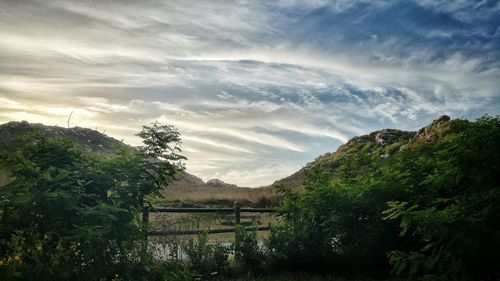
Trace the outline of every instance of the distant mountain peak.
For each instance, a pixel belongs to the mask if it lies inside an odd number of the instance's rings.
[[[232,184],[228,184],[222,181],[223,180],[215,179],[209,179],[211,180],[207,181],[207,185],[211,186],[224,187],[237,187],[237,185]]]

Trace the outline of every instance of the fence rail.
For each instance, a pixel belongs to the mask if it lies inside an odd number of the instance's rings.
[[[142,212],[143,218],[143,222],[149,223],[149,217],[151,212],[164,213],[234,213],[235,225],[241,225],[241,218],[248,218],[251,216],[241,216],[241,213],[272,213],[276,212],[276,209],[268,208],[242,208],[236,203],[234,208],[185,208],[163,207],[156,207],[144,206]],[[236,231],[236,227],[229,227],[231,228],[211,229],[205,230],[201,229],[191,230],[168,230],[162,231],[156,230],[148,232],[148,236],[175,235],[185,235],[200,234],[206,232],[210,234],[223,233],[231,233]],[[255,227],[244,227],[247,229],[255,229],[258,231],[268,231],[270,226],[257,226]]]
[[[206,233],[211,234],[229,233],[233,233],[236,231],[236,227],[231,227],[229,228],[213,229],[201,230],[203,229],[189,230],[174,230],[156,231],[152,231],[148,233],[148,236],[153,236],[176,235],[190,235]],[[267,231],[271,228],[268,226],[258,226],[254,227],[243,227],[247,230]]]
[[[220,213],[231,213],[236,211],[237,207],[233,208],[180,208],[166,207],[168,208],[162,207],[158,208],[146,206],[145,208],[149,208],[149,212],[170,213],[203,213],[207,212]],[[240,212],[245,212],[268,213],[272,213],[277,211],[275,209],[267,208],[240,208]]]

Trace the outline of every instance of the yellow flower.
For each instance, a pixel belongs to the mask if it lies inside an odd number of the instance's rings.
[[[41,252],[43,248],[42,249],[42,245],[38,245],[36,248],[37,250]]]
[[[4,261],[2,260],[0,260],[0,266],[4,265]]]
[[[18,255],[17,254],[14,258],[15,261],[20,262],[21,261],[21,257]]]

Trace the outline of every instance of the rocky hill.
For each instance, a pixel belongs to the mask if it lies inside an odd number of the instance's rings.
[[[218,179],[210,179],[212,180],[208,180],[207,183],[208,185],[216,187],[229,187],[229,188],[233,187],[237,187],[237,186],[233,184],[229,184],[222,181]]]
[[[339,147],[335,152],[323,154],[292,175],[277,181],[273,184],[282,184],[293,189],[302,189],[303,185],[305,174],[314,167],[319,166],[332,170],[334,176],[345,168],[343,164],[348,157],[359,157],[363,155],[371,157],[388,157],[397,150],[404,149],[419,142],[425,142],[430,143],[434,142],[446,134],[449,127],[450,117],[442,116],[416,132],[411,132],[392,129],[379,130],[366,135],[355,137]],[[171,201],[179,200],[184,201],[209,201],[214,198],[220,198],[224,200],[243,200],[239,197],[251,198],[255,202],[262,197],[275,196],[275,192],[270,186],[257,189],[237,187],[236,185],[229,184],[217,179],[212,179],[205,183],[202,179],[183,171],[179,173],[174,183],[167,188],[164,195]],[[128,146],[122,142],[97,131],[81,127],[67,128],[37,124],[32,124],[25,121],[21,122],[10,122],[0,126],[0,150],[15,148],[15,136],[33,132],[37,130],[49,136],[61,136],[71,138],[79,145],[96,153],[112,153],[113,147]],[[5,176],[0,171],[0,185],[6,181]],[[360,165],[357,169],[363,169]],[[367,153],[358,153],[362,151]]]
[[[19,122],[14,121],[0,125],[0,150],[4,150],[15,149],[16,145],[16,137],[31,133],[38,132],[44,135],[52,137],[63,137],[71,139],[75,141],[77,145],[83,148],[99,154],[112,154],[115,148],[126,147],[130,146],[118,140],[98,131],[86,128],[79,127],[65,128],[57,126],[51,126],[35,123],[30,123],[25,121]],[[236,185],[230,185],[218,180],[212,180],[212,182],[206,183],[201,179],[189,173],[182,171],[176,175],[176,180],[171,186],[179,188],[188,186],[190,187],[209,188],[222,186],[225,187],[236,187]],[[4,184],[6,180],[6,176],[0,172],[0,185]]]
[[[2,150],[15,148],[16,137],[37,131],[44,135],[52,137],[65,137],[74,140],[78,145],[84,149],[88,149],[96,153],[103,154],[107,154],[111,153],[115,147],[124,147],[128,145],[118,140],[92,129],[78,127],[66,128],[55,126],[51,126],[35,123],[30,123],[25,121],[19,122],[13,121],[0,125],[0,149]]]
[[[323,154],[295,173],[285,178],[278,180],[273,184],[281,184],[293,189],[299,189],[303,187],[303,182],[307,171],[316,166],[321,166],[332,170],[334,175],[337,169],[342,163],[343,159],[347,157],[358,157],[361,151],[380,151],[379,157],[387,157],[392,153],[400,149],[404,149],[413,144],[420,142],[425,142],[430,143],[434,142],[444,135],[447,131],[450,120],[449,116],[443,115],[427,126],[416,132],[408,131],[404,131],[393,129],[385,129],[373,132],[369,134],[355,137],[339,147],[336,152]]]

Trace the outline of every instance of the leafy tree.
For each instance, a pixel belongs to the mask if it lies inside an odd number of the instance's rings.
[[[11,181],[0,189],[0,280],[64,280],[68,279],[95,280],[126,274],[121,278],[134,279],[144,273],[151,261],[137,215],[141,208],[145,197],[157,194],[179,167],[179,160],[184,159],[179,153],[180,135],[175,129],[155,123],[152,127],[144,127],[139,136],[143,137],[145,146],[138,150],[127,148],[118,149],[113,156],[96,155],[78,148],[70,139],[49,138],[37,133],[20,138],[17,150],[0,153],[0,168],[8,171]]]
[[[233,250],[231,245],[224,245],[220,242],[213,244],[209,244],[208,233],[205,232],[198,235],[196,240],[192,239],[192,238],[182,245],[182,249],[186,255],[187,263],[192,271],[205,277],[211,277],[211,276],[227,272],[229,266],[228,257]]]
[[[282,209],[283,223],[272,230],[268,243],[268,247],[274,262],[279,266],[298,269],[331,270],[372,274],[382,274],[388,271],[389,265],[386,259],[386,252],[404,243],[398,236],[397,223],[384,221],[382,212],[385,208],[385,198],[393,198],[394,190],[390,189],[379,189],[373,186],[367,187],[358,182],[359,186],[325,179],[325,172],[320,166],[313,169],[322,171],[311,171],[307,176],[307,190],[301,194],[286,195]]]
[[[387,272],[391,265],[394,273],[403,273],[434,280],[496,280],[500,276],[496,264],[499,259],[500,239],[499,217],[500,209],[499,168],[500,164],[500,117],[483,117],[474,122],[455,120],[445,124],[427,128],[427,138],[404,139],[405,135],[387,145],[379,146],[369,142],[353,142],[330,158],[312,168],[306,176],[304,192],[297,194],[286,192],[282,213],[283,224],[272,230],[268,245],[275,262],[295,268],[308,267],[371,272]]]
[[[163,125],[157,122],[153,122],[150,126],[143,126],[142,130],[136,135],[143,139],[144,146],[139,147],[140,152],[145,156],[143,166],[146,173],[145,178],[151,188],[146,191],[155,195],[160,196],[159,191],[166,187],[177,171],[184,168],[181,161],[187,159],[179,153],[181,153],[181,136],[177,129],[170,125]]]
[[[427,278],[439,280],[497,280],[500,275],[498,269],[500,242],[500,190],[499,182],[500,174],[500,117],[483,117],[473,123],[465,120],[457,120],[450,125],[451,133],[432,145],[423,143],[399,155],[395,170],[405,171],[403,176],[398,177],[401,182],[413,183],[405,186],[408,196],[403,200],[388,201],[389,209],[385,211],[386,218],[400,221],[401,235],[418,239],[418,246],[408,251],[392,251],[389,256],[395,272],[400,273],[407,269],[410,274],[423,275]]]
[[[264,254],[262,249],[259,245],[257,235],[257,230],[255,229],[248,230],[241,226],[236,228],[235,233],[234,249],[235,259],[238,262],[249,269],[254,271],[260,268],[264,262]]]

